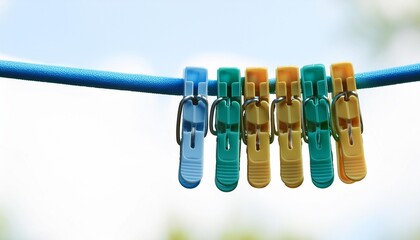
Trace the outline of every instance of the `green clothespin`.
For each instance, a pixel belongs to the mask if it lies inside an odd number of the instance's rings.
[[[213,103],[211,107],[210,118],[210,130],[213,135],[217,135],[216,162],[216,172],[215,181],[216,185],[221,191],[228,192],[234,190],[238,184],[240,163],[240,121],[241,107],[242,85],[240,75],[240,70],[236,68],[219,68],[218,71],[217,85],[218,93],[217,98]],[[216,124],[213,123],[214,113],[217,106],[216,119]]]
[[[332,155],[330,137],[330,117],[327,81],[324,65],[320,64],[308,65],[301,68],[301,79],[303,98],[303,122],[302,126],[303,130],[303,139],[309,144],[310,161],[311,175],[313,184],[320,188],[325,188],[331,185],[334,180],[333,159]]]

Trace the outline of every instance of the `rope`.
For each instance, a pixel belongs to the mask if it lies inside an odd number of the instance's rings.
[[[178,95],[183,95],[184,83],[183,78],[176,78],[123,73],[83,69],[19,62],[0,60],[0,77],[43,82],[81,86],[110,89],[134,91],[159,94]],[[420,64],[410,65],[369,72],[355,74],[356,81],[358,89],[369,88],[419,81],[420,81]],[[217,87],[216,80],[208,80],[208,87],[209,95],[217,95]],[[275,79],[270,79],[270,92],[274,94],[275,88]]]

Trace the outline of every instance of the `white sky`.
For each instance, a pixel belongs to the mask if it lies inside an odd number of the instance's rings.
[[[164,239],[172,229],[185,229],[193,238],[216,239],[228,231],[258,232],[266,239],[291,235],[321,239],[380,239],[407,236],[420,227],[420,182],[416,176],[420,165],[420,150],[417,145],[420,128],[416,122],[419,116],[416,104],[419,88],[417,83],[363,90],[359,92],[365,129],[364,142],[368,173],[366,179],[353,185],[344,185],[337,177],[332,186],[324,190],[316,188],[310,181],[307,147],[303,147],[305,180],[302,186],[296,189],[287,189],[280,181],[278,147],[271,144],[272,182],[264,189],[254,189],[246,182],[246,157],[244,145],[242,149],[241,176],[238,188],[228,194],[218,191],[214,184],[215,156],[215,137],[210,135],[205,140],[204,178],[195,190],[186,190],[177,182],[179,149],[175,141],[175,124],[177,107],[181,97],[65,86],[0,78],[0,239]],[[235,66],[243,69],[248,66],[267,66],[272,78],[276,66],[320,63],[329,64],[342,61],[352,61],[357,72],[420,62],[419,30],[403,29],[392,39],[390,47],[378,57],[369,55],[367,43],[349,38],[351,16],[346,5],[327,0],[317,3],[278,1],[256,3],[248,1],[153,1],[76,1],[57,3],[53,1],[0,1],[0,58],[97,69],[180,77],[185,66],[201,66],[209,68],[209,78],[214,79],[218,67]],[[377,8],[387,12],[386,4]]]

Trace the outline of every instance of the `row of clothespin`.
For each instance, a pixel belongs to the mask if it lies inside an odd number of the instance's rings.
[[[336,142],[338,173],[341,180],[347,184],[362,180],[366,174],[362,135],[363,126],[352,63],[339,63],[331,65],[332,101],[328,96],[328,83],[324,65],[309,65],[301,68],[293,67],[280,67],[276,69],[275,98],[270,104],[270,95],[268,74],[266,68],[247,68],[243,80],[237,68],[219,68],[217,74],[217,98],[210,107],[210,116],[208,121],[209,105],[207,99],[207,70],[202,68],[186,68],[184,80],[184,96],[179,105],[176,135],[180,150],[179,182],[186,188],[194,188],[200,183],[203,171],[203,152],[204,140],[209,128],[211,133],[217,136],[215,184],[220,190],[227,192],[236,188],[239,178],[241,139],[247,147],[247,155],[248,165],[247,172],[249,184],[257,188],[262,188],[268,185],[271,179],[270,168],[270,145],[277,135],[280,152],[280,173],[282,181],[290,188],[300,187],[303,180],[302,139],[309,145],[311,179],[316,187],[325,188],[331,185],[334,179],[333,159],[330,138],[331,134]],[[303,96],[301,101],[301,91]]]

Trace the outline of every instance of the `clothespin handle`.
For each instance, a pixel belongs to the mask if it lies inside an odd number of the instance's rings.
[[[218,89],[218,97],[212,104],[210,112],[210,130],[212,134],[217,136],[216,155],[216,167],[215,182],[218,189],[225,192],[231,191],[235,189],[239,180],[240,158],[240,141],[241,105],[242,87],[240,73],[239,69],[235,68],[219,68],[218,71],[217,85]],[[214,123],[214,116],[216,112],[216,123]]]
[[[180,163],[178,176],[180,184],[186,188],[194,188],[200,183],[203,173],[204,142],[204,138],[207,134],[208,128],[208,122],[207,118],[208,114],[207,89],[207,70],[202,68],[196,68],[188,67],[185,69],[184,84],[184,96],[179,105],[178,109],[176,131],[176,140],[180,147]],[[180,131],[181,125],[182,123],[182,134]]]
[[[248,181],[252,187],[262,188],[268,185],[271,179],[270,168],[270,121],[269,114],[270,110],[269,99],[269,83],[267,71],[265,68],[247,68],[245,73],[244,90],[244,103],[242,109],[242,128],[243,140],[247,147],[248,171]]]
[[[331,65],[331,70],[332,92],[333,99],[331,104],[332,134],[336,142],[336,147],[338,166],[338,174],[341,180],[345,183],[353,183],[362,180],[366,175],[366,165],[364,155],[362,134],[363,130],[363,123],[360,108],[359,98],[356,90],[356,84],[353,67],[351,63],[337,63]]]
[[[302,127],[303,139],[308,143],[310,158],[311,177],[314,185],[320,188],[325,188],[331,185],[334,179],[333,160],[331,148],[330,135],[331,130],[330,125],[330,106],[328,96],[327,80],[324,65],[320,64],[310,65],[301,68],[301,79],[303,99],[303,120]]]

